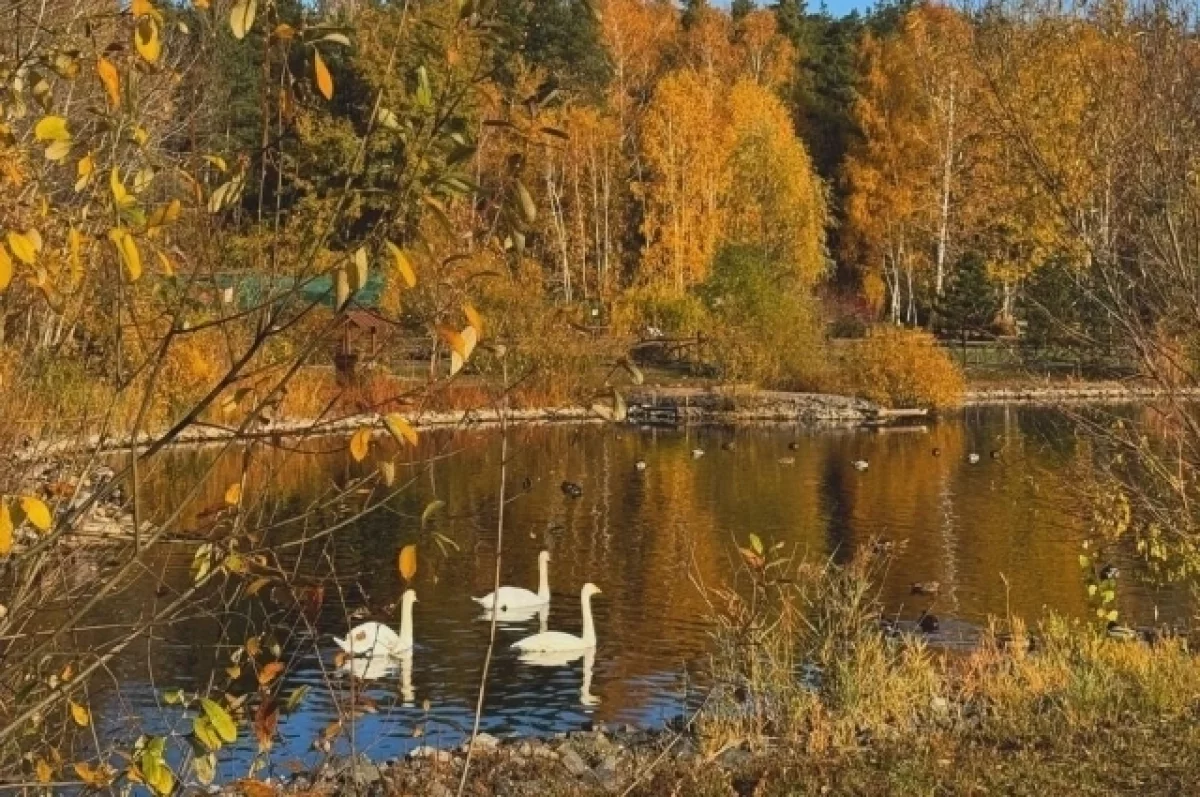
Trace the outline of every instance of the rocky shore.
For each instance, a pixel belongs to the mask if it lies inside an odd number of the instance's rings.
[[[620,795],[633,785],[635,793],[652,794],[654,777],[680,768],[710,767],[719,772],[731,772],[751,758],[750,752],[735,745],[710,758],[701,755],[688,732],[639,730],[629,726],[616,728],[597,723],[592,729],[548,738],[500,740],[483,732],[476,739],[466,794],[505,797],[554,797],[558,795]],[[456,794],[466,759],[466,743],[452,750],[420,745],[402,759],[374,762],[365,755],[334,756],[315,772],[297,775],[274,785],[296,794],[355,794],[376,797],[387,795],[423,795],[427,797],[449,797]]]

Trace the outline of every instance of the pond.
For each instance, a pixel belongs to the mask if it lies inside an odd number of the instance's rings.
[[[702,677],[707,641],[701,586],[723,585],[751,532],[768,544],[785,543],[806,557],[842,559],[877,535],[898,543],[880,591],[885,611],[906,622],[932,610],[942,621],[930,642],[949,647],[972,644],[990,617],[1010,612],[1034,621],[1050,610],[1082,617],[1089,611],[1077,563],[1088,520],[1072,484],[1072,466],[1083,450],[1069,421],[1046,409],[1002,408],[974,411],[924,427],[881,430],[812,430],[787,427],[643,429],[589,425],[524,427],[511,430],[502,583],[536,589],[538,551],[551,551],[549,628],[580,633],[580,587],[590,580],[604,591],[593,599],[598,642],[594,656],[548,667],[523,664],[508,645],[538,629],[538,619],[499,628],[481,727],[494,736],[549,735],[597,722],[658,727],[685,711]],[[471,723],[490,627],[469,597],[489,593],[493,577],[501,437],[495,429],[424,434],[419,449],[400,451],[378,437],[364,463],[349,458],[345,439],[327,439],[256,456],[246,488],[249,520],[275,524],[281,564],[314,585],[303,611],[287,605],[269,585],[220,613],[201,612],[126,650],[89,698],[102,733],[113,738],[142,731],[188,733],[191,716],[161,699],[169,689],[193,692],[233,682],[253,691],[254,672],[230,672],[233,649],[271,623],[262,645],[277,643],[286,666],[281,694],[306,685],[310,691],[292,714],[283,717],[264,774],[316,763],[323,754],[313,743],[328,729],[336,751],[353,747],[379,759],[402,755],[416,746],[459,744]],[[393,607],[405,588],[396,567],[399,547],[417,541],[413,655],[364,679],[350,679],[338,665],[333,637],[365,618],[397,625]],[[240,452],[214,462],[214,448],[173,451],[149,475],[151,511],[160,515],[187,499],[181,526],[201,530],[243,465]],[[154,552],[150,572],[105,607],[97,625],[127,623],[190,585],[195,542],[166,544]],[[331,533],[321,533],[360,497],[341,492],[384,458],[395,458],[400,492],[380,508]],[[1147,622],[1173,606],[1173,596],[1122,578],[1119,600],[1123,619]],[[221,757],[221,777],[244,777],[258,747],[245,739]],[[911,583],[939,581],[937,596],[913,595]],[[188,497],[201,471],[213,469],[199,493]],[[565,479],[582,487],[576,499],[559,489]],[[1128,571],[1130,563],[1114,550],[1110,560]],[[279,525],[312,510],[309,522]],[[353,700],[362,708],[353,719],[346,713]]]

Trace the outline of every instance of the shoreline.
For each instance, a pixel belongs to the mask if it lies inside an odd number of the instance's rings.
[[[959,406],[937,410],[929,407],[888,408],[854,396],[765,390],[739,386],[693,387],[640,387],[627,392],[628,425],[680,426],[702,424],[780,423],[818,428],[881,428],[908,420],[950,416],[965,409],[1005,406],[1105,406],[1139,404],[1169,398],[1190,402],[1200,401],[1200,389],[1171,390],[1106,383],[1071,386],[980,387],[967,390]],[[199,423],[181,433],[168,447],[199,447],[236,441],[316,438],[349,434],[363,427],[381,427],[379,414],[369,413],[325,421],[286,419],[240,434],[226,427]],[[142,432],[137,437],[89,435],[81,439],[60,440],[15,453],[16,460],[29,462],[84,452],[114,452],[145,448],[157,441],[161,432]],[[460,426],[465,429],[492,428],[501,424],[499,411],[488,408],[401,415],[417,430],[426,431]],[[509,409],[507,422],[526,426],[587,423],[602,424],[607,422],[590,409],[577,406]]]
[[[938,409],[926,407],[890,408],[853,396],[757,389],[733,384],[691,389],[681,385],[631,389],[625,397],[630,413],[624,422],[633,425],[680,426],[702,424],[788,424],[818,428],[882,427],[913,419],[935,418],[978,407],[1029,406],[1106,406],[1133,405],[1170,398],[1189,402],[1200,401],[1200,389],[1166,389],[1112,383],[1053,386],[1001,386],[967,389],[958,407]],[[370,413],[323,421],[308,419],[279,420],[240,435],[227,427],[199,423],[181,433],[168,447],[197,447],[233,441],[261,441],[265,439],[297,439],[347,435],[366,426],[379,426],[380,414]],[[108,453],[153,445],[162,432],[142,432],[136,437],[91,435],[82,439],[64,439],[17,453],[19,461],[34,461],[84,452]],[[424,431],[460,426],[464,429],[484,429],[501,425],[497,409],[483,408],[401,415],[417,430]],[[571,406],[509,409],[508,423],[528,426],[562,424],[603,424],[608,422],[588,408]]]

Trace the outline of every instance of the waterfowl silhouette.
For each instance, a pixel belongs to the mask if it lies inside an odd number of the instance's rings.
[[[923,632],[929,634],[936,632],[939,628],[939,623],[938,619],[935,615],[928,613],[924,613],[919,619],[917,623],[918,628]]]
[[[929,581],[927,582],[916,582],[911,585],[911,590],[912,594],[926,595],[928,596],[937,595],[940,591],[940,583],[936,581]]]
[[[1118,567],[1112,564],[1105,564],[1099,572],[1100,580],[1116,580],[1119,576],[1120,572]]]
[[[869,468],[869,463],[865,460],[859,459],[861,460],[856,460],[852,463],[854,468],[860,472],[865,471]]]
[[[573,499],[577,499],[581,497],[583,493],[582,487],[575,483],[570,481],[563,481],[560,488],[563,493],[568,497]]]

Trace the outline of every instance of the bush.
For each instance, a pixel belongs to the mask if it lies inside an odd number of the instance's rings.
[[[751,246],[733,246],[722,249],[714,263],[710,277],[700,289],[712,318],[710,355],[726,381],[750,381],[766,387],[786,389],[812,389],[828,379],[822,320],[819,306],[806,287],[795,278],[791,269],[767,256],[761,249]]]
[[[844,355],[840,358],[842,390],[887,406],[914,406],[949,407],[960,403],[965,387],[964,376],[949,356],[929,333],[878,326],[867,339],[846,346]]]

